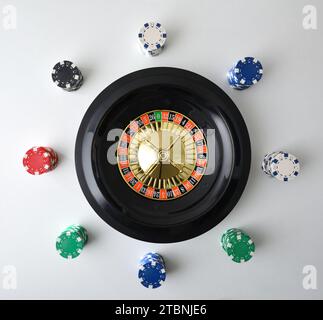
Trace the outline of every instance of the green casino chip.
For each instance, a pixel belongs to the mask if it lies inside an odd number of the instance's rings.
[[[88,239],[86,231],[83,227],[74,225],[65,229],[57,239],[56,242],[56,249],[61,256],[67,259],[73,259],[79,256],[83,249]]]
[[[238,263],[249,261],[253,257],[255,250],[255,245],[251,239],[247,234],[242,231],[238,229],[230,229],[224,234],[223,234],[221,239],[222,247],[224,250],[232,260]]]
[[[88,240],[88,236],[87,231],[85,228],[80,225],[72,225],[68,227],[65,231],[74,231],[76,232],[81,236],[85,243],[86,244]]]

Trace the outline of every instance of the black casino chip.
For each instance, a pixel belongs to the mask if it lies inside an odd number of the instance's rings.
[[[238,202],[248,180],[251,158],[250,141],[246,125],[238,109],[229,97],[216,85],[202,76],[182,69],[161,67],[142,70],[127,75],[108,86],[93,102],[86,113],[80,126],[76,141],[75,156],[76,170],[80,185],[89,203],[100,217],[115,229],[131,237],[149,242],[164,243],[183,241],[197,236],[209,230],[225,218]]]
[[[71,62],[66,60],[63,61],[59,62],[54,66],[54,67],[52,71],[52,79],[55,84],[59,87],[67,91],[75,91],[79,89],[82,85],[83,83],[83,76],[81,72],[77,66]]]

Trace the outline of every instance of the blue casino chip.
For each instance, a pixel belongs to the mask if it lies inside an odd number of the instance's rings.
[[[246,58],[239,60],[235,67],[233,71],[239,82],[239,84],[244,85],[250,86],[257,83],[262,78],[263,72],[263,68],[260,62],[256,59],[252,57],[246,57]]]
[[[227,75],[228,81],[231,87],[238,90],[243,90],[248,88],[251,86],[249,86],[238,84],[238,80],[233,74],[232,70],[230,70]]]
[[[159,261],[155,260],[151,261],[149,261],[139,267],[138,277],[142,285],[146,287],[147,288],[157,288],[161,286],[166,279],[166,273],[165,269],[164,264]]]
[[[227,75],[228,81],[231,87],[235,89],[242,90],[246,89],[257,83],[262,78],[263,72],[263,68],[260,62],[256,59],[252,57],[245,57],[237,62],[233,68],[229,70]]]
[[[148,262],[151,261],[157,261],[163,264],[164,264],[164,260],[163,260],[162,256],[157,253],[153,252],[151,252],[147,253],[140,261],[140,264],[143,265]]]

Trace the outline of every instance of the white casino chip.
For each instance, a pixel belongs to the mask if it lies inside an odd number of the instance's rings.
[[[294,155],[287,153],[280,152],[280,153],[273,158],[270,163],[270,169],[272,176],[281,181],[285,181],[286,182],[291,180],[297,177],[299,174],[300,169],[300,165],[299,161]]]
[[[165,45],[167,37],[167,34],[165,29],[160,23],[150,22],[149,23],[145,23],[143,27],[139,30],[138,37],[141,48],[143,52],[151,56],[154,56],[159,54],[162,50]]]

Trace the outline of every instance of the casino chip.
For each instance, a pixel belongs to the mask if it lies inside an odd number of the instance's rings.
[[[298,159],[293,155],[282,151],[274,152],[266,155],[262,163],[261,167],[264,173],[265,173],[269,176],[276,178],[277,180],[287,182],[295,178],[299,175],[300,169],[300,164]]]
[[[33,147],[26,152],[23,159],[23,166],[27,172],[33,175],[40,175],[48,172],[56,168],[58,161],[58,157],[56,152],[52,148],[46,147]]]
[[[68,61],[65,60],[60,62],[55,65],[52,71],[52,78],[55,84],[59,87],[67,91],[73,91],[77,90],[82,86],[83,82],[83,76],[81,72],[72,62]]]
[[[151,22],[145,24],[140,30],[138,34],[138,38],[140,46],[143,52],[144,53],[150,56],[155,56],[161,53],[166,43],[167,35],[165,28],[159,23]]]
[[[159,254],[155,253],[148,253],[140,260],[139,267],[138,276],[139,280],[144,287],[149,288],[157,288],[161,286],[166,279],[166,274],[164,260]]]
[[[269,168],[270,161],[272,160],[274,156],[275,156],[280,152],[272,152],[274,153],[266,154],[265,156],[263,162],[262,160],[261,168],[265,174],[269,175],[270,177],[271,175]]]
[[[253,256],[255,251],[255,245],[251,239],[247,234],[242,231],[238,229],[230,229],[222,235],[221,242],[223,249],[233,261],[238,263],[245,262],[249,261]]]
[[[79,256],[87,242],[88,238],[87,232],[85,228],[79,225],[73,225],[65,229],[56,240],[56,249],[59,254],[63,257],[67,259],[73,259]]]
[[[227,75],[228,81],[231,87],[238,90],[244,90],[248,88],[257,83],[262,78],[263,72],[263,68],[260,62],[256,59],[252,57],[245,57],[237,62],[228,72]]]
[[[147,253],[144,257],[142,257],[140,261],[140,265],[142,265],[148,261],[152,260],[154,260],[152,259],[157,260],[164,264],[164,260],[163,260],[162,256],[157,253],[153,252],[149,252],[151,253]]]

